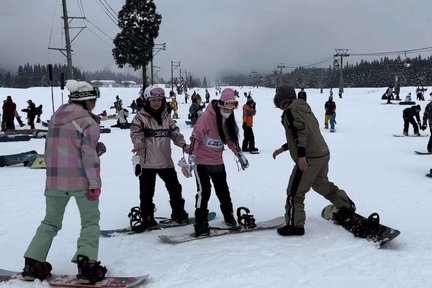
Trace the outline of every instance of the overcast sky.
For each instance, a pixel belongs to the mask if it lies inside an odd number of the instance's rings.
[[[181,67],[196,76],[205,76],[214,81],[221,72],[271,72],[281,63],[290,66],[310,64],[329,57],[335,53],[335,48],[347,48],[349,53],[363,53],[414,49],[432,46],[432,0],[248,0],[155,0],[157,10],[162,16],[162,22],[156,43],[166,43],[167,50],[158,52],[153,63],[161,68],[159,74],[168,80],[170,76],[170,61],[180,61]],[[61,0],[0,0],[0,66],[16,67],[27,62],[31,64],[66,63],[65,59],[58,51],[48,50],[48,47],[63,48]],[[83,70],[97,70],[116,67],[112,55],[112,41],[119,30],[107,15],[102,5],[108,3],[113,10],[119,12],[125,0],[67,0],[69,16],[82,16],[81,2],[87,22],[88,29],[83,30],[72,43],[73,53],[73,65]],[[71,26],[83,26],[83,20],[74,20]],[[360,60],[357,55],[347,59],[351,64]],[[76,36],[76,29],[71,32],[71,37]]]

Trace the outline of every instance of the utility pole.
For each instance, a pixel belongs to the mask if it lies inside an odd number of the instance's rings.
[[[173,74],[175,69],[179,68],[181,64],[180,61],[171,61],[171,90],[174,91],[174,76]]]
[[[347,53],[348,51],[348,49],[335,49],[336,53],[334,56],[335,57],[340,57],[339,76],[339,97],[342,98],[342,95],[344,91],[343,72],[343,57],[347,57],[351,56]]]
[[[153,59],[156,55],[156,54],[162,50],[166,50],[166,43],[162,43],[164,44],[154,44],[153,51],[152,50],[151,67],[151,85],[154,85],[154,82]]]
[[[282,81],[283,69],[287,67],[286,66],[284,63],[279,63],[277,66],[278,69],[280,69],[279,78],[278,76],[279,80],[278,82],[281,83]]]
[[[67,62],[67,79],[73,79],[74,77],[73,73],[72,58],[72,54],[73,50],[72,49],[71,44],[82,30],[87,27],[70,27],[69,24],[70,23],[69,19],[73,20],[74,19],[87,19],[84,17],[68,17],[67,10],[66,0],[62,0],[63,12],[63,16],[62,18],[64,23],[65,37],[65,48],[49,48],[47,49],[53,50],[57,50],[61,52],[66,58]],[[81,29],[80,30],[75,37],[71,40],[69,30],[73,28],[76,28]]]

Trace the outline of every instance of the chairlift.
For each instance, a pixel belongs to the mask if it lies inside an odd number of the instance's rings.
[[[339,67],[339,63],[338,59],[335,58],[333,61],[333,69],[337,69],[335,70],[339,69],[340,65]]]
[[[412,65],[412,60],[408,57],[406,56],[406,52],[405,50],[405,56],[404,65],[407,69],[408,68]]]

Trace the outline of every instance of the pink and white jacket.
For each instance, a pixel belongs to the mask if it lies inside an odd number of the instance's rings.
[[[65,191],[74,191],[101,188],[100,167],[100,162],[99,157],[96,152],[96,145],[100,136],[100,132],[99,121],[97,117],[77,104],[66,104],[61,106],[52,116],[49,123],[44,156],[46,164],[46,188],[51,189]]]
[[[222,154],[224,150],[224,144],[220,137],[217,124],[216,113],[213,107],[213,103],[208,105],[205,111],[198,119],[191,136],[191,154],[196,155],[196,164],[211,165],[219,165],[224,163],[223,160]],[[227,145],[234,154],[238,154],[240,151],[238,144],[232,141],[229,137],[225,124],[223,128],[225,133]]]
[[[177,146],[181,147],[187,154],[189,151],[189,145],[186,144],[184,137],[181,133],[175,122],[165,110],[162,113],[162,125],[159,125],[156,119],[146,111],[143,109],[137,113],[131,123],[130,130],[130,136],[134,147],[139,149],[140,163],[142,168],[156,169],[173,168],[174,164],[172,158],[171,140]]]

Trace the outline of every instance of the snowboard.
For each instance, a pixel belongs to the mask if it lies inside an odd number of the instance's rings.
[[[0,158],[0,167],[8,166],[13,165],[20,164],[24,164],[24,166],[26,166],[31,163],[33,163],[36,158],[38,157],[38,153],[36,151],[32,150],[32,151],[25,152],[17,154],[5,155],[1,155]]]
[[[393,134],[394,137],[415,137],[413,138],[418,137],[429,137],[429,135],[427,134],[421,134],[420,136],[414,135],[410,135],[406,136],[402,134]]]
[[[432,154],[432,152],[428,152],[414,151],[416,154],[423,155],[428,155]]]
[[[344,227],[340,224],[333,220],[333,215],[338,210],[334,205],[330,204],[323,209],[321,214],[323,218],[327,220],[331,220],[337,225],[342,227],[353,234],[356,237],[363,238],[374,243],[379,247],[381,247],[395,238],[400,234],[400,231],[381,224],[379,222],[379,217],[377,213],[373,213],[367,218],[359,214],[355,213],[349,222],[345,222],[348,224],[353,224],[348,227]],[[370,232],[366,233],[368,235],[360,235],[358,228],[359,226],[368,227]],[[375,216],[376,214],[377,218],[371,216]]]
[[[282,216],[273,219],[261,222],[257,222],[255,228],[246,228],[242,226],[230,227],[231,228],[210,227],[210,235],[206,236],[200,236],[196,237],[194,233],[181,234],[175,235],[159,235],[160,240],[166,243],[172,244],[176,244],[188,242],[196,240],[211,238],[226,235],[238,234],[243,233],[275,229],[285,224],[285,218]]]
[[[432,172],[425,175],[428,177],[432,177]]]
[[[149,273],[144,275],[136,277],[112,277],[108,276],[103,280],[99,281],[92,285],[90,284],[82,284],[77,280],[75,275],[68,275],[52,274],[51,278],[44,280],[48,283],[50,287],[82,287],[105,288],[132,288],[141,286],[144,281],[149,277]],[[7,282],[13,280],[18,280],[25,281],[22,276],[20,272],[11,271],[0,269],[0,282]]]
[[[4,134],[6,135],[0,135],[0,142],[12,142],[25,141],[29,141],[31,137],[28,135],[8,135]]]
[[[109,128],[100,128],[100,133],[103,134],[107,133],[111,133],[111,129]]]
[[[101,230],[101,237],[114,237],[124,235],[129,235],[136,234],[148,231],[164,229],[177,227],[184,226],[192,224],[195,224],[195,218],[193,217],[189,218],[189,223],[187,224],[181,224],[171,220],[170,218],[162,217],[155,217],[159,224],[158,226],[139,232],[133,231],[130,227],[117,229],[105,230]],[[208,221],[213,221],[216,217],[216,213],[211,211],[208,215]]]

